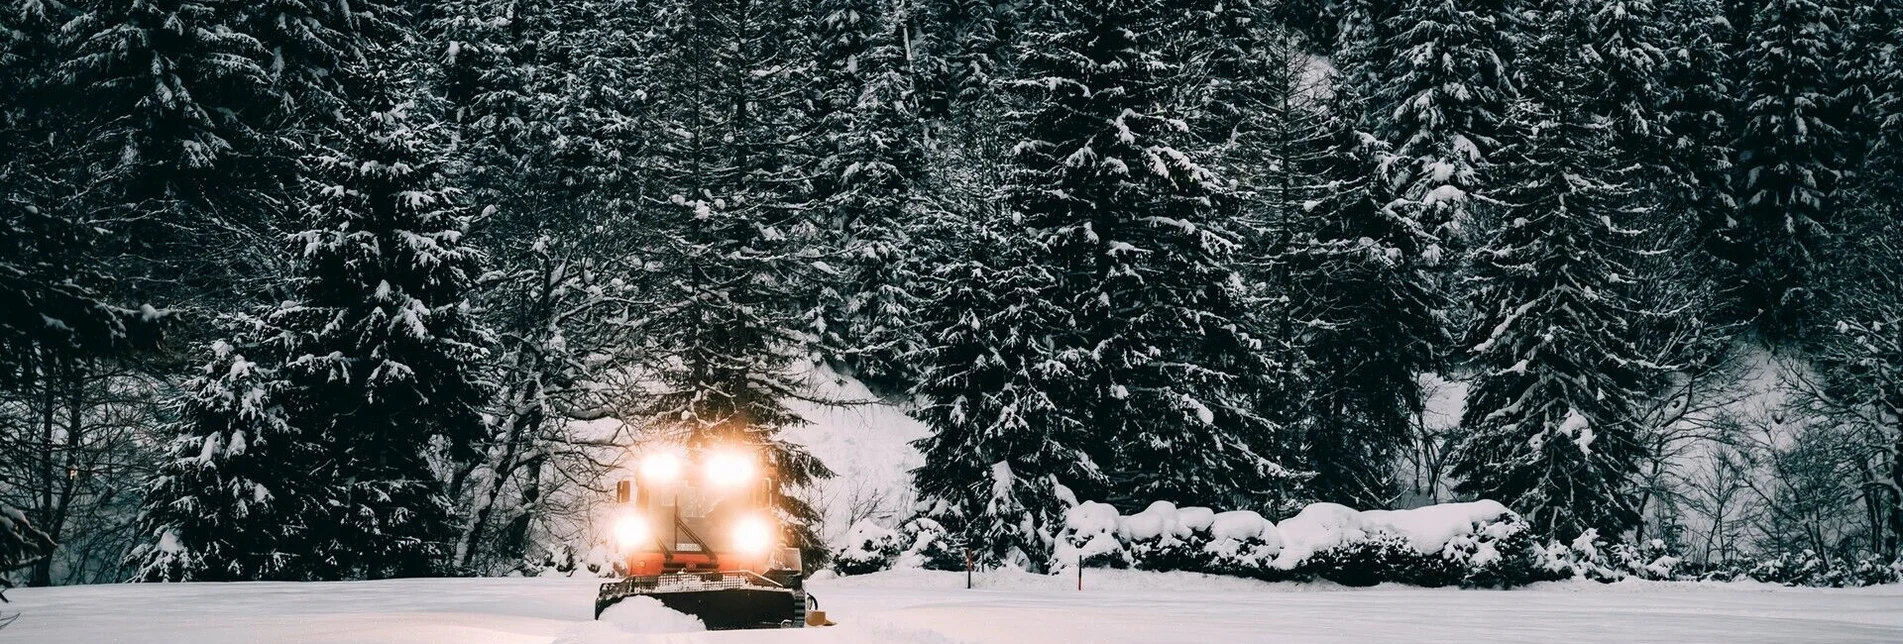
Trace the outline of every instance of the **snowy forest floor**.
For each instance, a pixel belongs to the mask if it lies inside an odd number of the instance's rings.
[[[787,631],[680,632],[698,625],[654,604],[610,609],[611,622],[588,620],[597,579],[436,579],[319,583],[133,584],[17,589],[3,610],[23,615],[0,633],[3,642],[110,642],[228,644],[244,642],[578,644],[798,642],[864,644],[1315,642],[1903,642],[1903,587],[1844,590],[1794,589],[1755,584],[1559,583],[1505,592],[1389,587],[1353,589],[1321,584],[1275,584],[1183,574],[1089,571],[1081,593],[1072,578],[1003,573],[979,575],[977,590],[965,590],[963,574],[899,571],[850,578],[813,580],[810,586],[838,627]]]

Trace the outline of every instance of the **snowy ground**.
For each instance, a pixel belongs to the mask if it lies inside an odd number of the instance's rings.
[[[765,642],[958,644],[1040,642],[1117,643],[1210,642],[1724,642],[1903,642],[1903,588],[1844,590],[1787,589],[1747,584],[1558,584],[1506,592],[1398,588],[1351,589],[1175,575],[1092,571],[1080,593],[1073,579],[1000,574],[979,579],[979,590],[964,590],[962,575],[911,571],[812,582],[814,591],[839,627],[787,631],[687,632],[698,624],[654,605],[617,608],[619,623],[589,621],[594,579],[455,579],[370,582],[123,585],[14,590],[3,611],[23,613],[17,622],[0,632],[0,642],[55,643],[225,644],[243,642],[580,644]]]

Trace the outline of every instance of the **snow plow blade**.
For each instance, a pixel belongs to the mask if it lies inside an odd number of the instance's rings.
[[[636,578],[602,584],[595,606],[595,618],[599,619],[604,609],[630,597],[653,597],[669,609],[697,618],[710,630],[724,630],[766,628],[796,628],[808,625],[807,599],[802,589],[784,587],[765,580],[755,582],[743,576],[729,574],[724,578],[698,578],[658,580],[654,578]]]

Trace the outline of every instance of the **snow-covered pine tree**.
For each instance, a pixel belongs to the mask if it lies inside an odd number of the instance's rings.
[[[1214,175],[1187,151],[1195,148],[1180,96],[1201,82],[1169,55],[1173,40],[1189,31],[1179,7],[1161,0],[1059,1],[1042,4],[1028,23],[1026,38],[1040,45],[1026,48],[1011,87],[1022,102],[1015,114],[1014,170],[1007,183],[1007,197],[1055,282],[1048,296],[1068,317],[1048,332],[1071,380],[1043,393],[1083,421],[1110,479],[1109,499],[1129,504],[1155,500],[1233,506],[1271,496],[1287,474],[1269,455],[1278,427],[1260,412],[1261,397],[1272,391],[1273,366],[1260,350],[1240,278],[1229,263],[1237,235],[1211,205],[1223,188]]]
[[[1636,523],[1633,479],[1642,455],[1634,416],[1652,369],[1633,336],[1642,312],[1636,297],[1638,264],[1649,234],[1642,228],[1646,194],[1616,180],[1616,125],[1609,116],[1588,111],[1588,98],[1606,90],[1589,62],[1592,43],[1583,38],[1596,3],[1579,0],[1542,0],[1518,23],[1525,54],[1518,64],[1525,82],[1511,112],[1506,137],[1512,151],[1495,158],[1502,182],[1499,226],[1473,256],[1479,315],[1471,330],[1471,361],[1476,373],[1462,418],[1462,435],[1454,449],[1452,470],[1462,493],[1501,501],[1526,516],[1541,533],[1565,540],[1590,530],[1616,540]]]
[[[168,207],[166,202],[199,203],[240,199],[235,193],[249,187],[240,181],[247,157],[258,153],[260,133],[241,117],[261,106],[246,103],[259,99],[268,80],[257,41],[229,27],[231,4],[214,0],[97,0],[81,3],[82,13],[65,28],[73,33],[74,51],[64,70],[79,87],[81,104],[99,128],[90,133],[96,157],[106,163],[99,176],[115,186],[114,195],[137,208]]]
[[[211,344],[210,356],[173,401],[178,415],[163,461],[147,486],[138,525],[140,541],[126,557],[137,581],[325,579],[345,574],[313,554],[325,532],[335,530],[337,463],[325,437],[290,419],[302,409],[286,404],[301,397],[286,393],[285,364],[301,338],[271,324],[303,303],[290,300],[252,315],[227,316],[212,325],[232,334]],[[261,0],[254,2],[214,2],[221,25],[201,25],[160,18],[156,27],[135,21],[98,20],[102,33],[92,36],[95,66],[130,65],[130,77],[102,79],[107,99],[129,93],[137,100],[141,72],[149,71],[157,82],[167,81],[168,64],[141,70],[139,62],[153,57],[139,50],[189,42],[166,31],[193,28],[197,37],[233,40],[247,59],[230,53],[208,63],[263,77],[263,85],[244,95],[255,102],[222,118],[239,116],[260,135],[241,162],[253,176],[282,182],[268,198],[279,204],[305,201],[299,176],[313,169],[314,145],[337,143],[345,99],[344,66],[361,62],[366,44],[382,25],[384,5],[373,4],[361,15],[335,3],[294,0]],[[263,217],[244,223],[260,236],[305,223],[306,209],[277,206],[291,215]],[[260,244],[266,271],[297,265],[305,245]],[[137,103],[146,111],[181,100],[166,93],[193,94],[161,83],[151,90],[163,97]],[[148,3],[128,3],[133,18],[159,10]],[[271,295],[295,291],[294,286],[276,280],[266,285]],[[176,135],[161,116],[148,118],[161,135]],[[135,61],[121,61],[129,49]]]
[[[266,55],[264,68],[270,73],[273,104],[271,131],[285,138],[289,156],[306,152],[334,126],[351,100],[338,71],[363,59],[374,27],[359,21],[374,18],[375,10],[326,0],[247,0],[234,7],[238,12],[235,28],[256,42]]]
[[[1312,202],[1311,217],[1291,246],[1294,319],[1306,334],[1302,347],[1311,373],[1298,434],[1291,442],[1300,469],[1313,474],[1305,486],[1305,497],[1372,508],[1391,504],[1395,497],[1394,460],[1413,439],[1413,420],[1424,404],[1416,375],[1436,364],[1448,339],[1440,311],[1444,303],[1427,287],[1433,276],[1408,259],[1426,244],[1388,205],[1391,201],[1378,186],[1380,148],[1355,127],[1349,114],[1358,100],[1352,87],[1335,85],[1334,109],[1321,130],[1329,135],[1329,154],[1315,166],[1323,189]]]
[[[1843,125],[1845,145],[1845,187],[1849,188],[1858,182],[1871,155],[1886,136],[1883,120],[1890,99],[1887,84],[1894,74],[1890,66],[1895,62],[1897,43],[1893,40],[1903,7],[1891,2],[1850,3],[1844,6],[1839,66],[1842,74],[1834,108]]]
[[[1890,197],[1903,193],[1903,48],[1894,44],[1903,42],[1903,7],[1893,6],[1885,17],[1888,37],[1878,35],[1886,32],[1874,30],[1870,38],[1871,52],[1866,63],[1875,68],[1870,77],[1872,100],[1868,108],[1868,120],[1876,126],[1877,135],[1869,144],[1870,151],[1862,168],[1863,178],[1857,182],[1860,192],[1870,195],[1886,195]],[[1895,200],[1880,198],[1893,204]]]
[[[886,15],[887,4],[876,0],[814,0],[812,46],[817,65],[811,76],[815,98],[812,112],[808,115],[822,134],[831,136],[823,145],[831,152],[839,135],[850,128],[866,79],[876,74],[876,70],[862,68],[888,20],[899,17]],[[823,175],[817,178],[823,192],[829,192],[829,183],[838,179]]]
[[[141,542],[127,557],[138,581],[226,581],[307,579],[313,574],[313,537],[327,508],[315,504],[327,499],[310,466],[325,461],[323,446],[287,423],[279,399],[282,382],[270,364],[281,363],[280,344],[287,336],[270,333],[252,317],[242,347],[219,341],[211,345],[212,356],[194,378],[186,382],[179,400],[177,435],[145,492],[145,507],[138,521]]]
[[[1587,24],[1586,51],[1598,58],[1589,71],[1598,78],[1591,81],[1601,91],[1585,98],[1588,113],[1605,115],[1614,128],[1615,162],[1633,165],[1622,170],[1635,172],[1635,187],[1649,190],[1657,187],[1656,170],[1667,153],[1663,145],[1667,136],[1661,111],[1666,91],[1662,84],[1666,60],[1667,34],[1661,23],[1661,13],[1653,0],[1612,0],[1597,4]]]
[[[1802,340],[1817,378],[1799,381],[1799,402],[1843,438],[1831,447],[1849,466],[1850,476],[1838,483],[1867,491],[1862,496],[1870,549],[1892,558],[1903,551],[1903,432],[1896,429],[1895,412],[1903,402],[1903,346],[1896,331],[1903,307],[1897,267],[1903,264],[1903,172],[1903,44],[1903,6],[1892,3],[1868,3],[1854,8],[1846,32],[1846,83],[1838,98],[1851,135],[1843,150],[1849,162],[1837,204],[1835,234],[1820,257],[1818,314]]]
[[[1028,4],[1020,0],[910,0],[900,12],[908,16],[911,28],[906,33],[915,65],[919,67],[920,113],[931,119],[970,122],[971,109],[993,100],[997,81],[1003,77]]]
[[[1716,234],[1733,228],[1728,222],[1736,218],[1736,202],[1732,192],[1730,133],[1736,106],[1732,90],[1735,80],[1725,75],[1729,59],[1730,27],[1723,19],[1721,6],[1715,0],[1669,0],[1661,8],[1672,44],[1664,50],[1663,84],[1663,122],[1668,138],[1660,150],[1666,172],[1661,181],[1663,203],[1696,223],[1697,236],[1709,257],[1735,262],[1726,239]]]
[[[1259,352],[1276,367],[1266,378],[1276,389],[1259,411],[1282,425],[1300,422],[1306,370],[1299,344],[1304,331],[1294,323],[1292,259],[1294,237],[1309,215],[1304,205],[1317,197],[1322,180],[1314,173],[1329,144],[1322,132],[1325,107],[1319,99],[1321,84],[1311,72],[1312,59],[1301,50],[1299,41],[1272,21],[1273,3],[1247,0],[1200,3],[1188,38],[1183,38],[1184,58],[1203,85],[1187,122],[1209,167],[1226,182],[1223,197],[1213,201],[1217,214],[1237,236],[1237,247],[1227,260],[1242,275],[1255,332],[1264,343]],[[1285,444],[1273,454],[1280,461]]]
[[[924,295],[919,315],[928,344],[908,357],[921,371],[912,393],[922,404],[913,413],[932,433],[916,443],[925,464],[912,471],[919,516],[941,524],[983,566],[1011,565],[1037,572],[1056,564],[1049,559],[1068,509],[1077,502],[1071,490],[1089,494],[1105,489],[1103,474],[1085,448],[1094,439],[1075,411],[1064,408],[1050,392],[1075,378],[1049,342],[1052,330],[1067,324],[1070,314],[1049,297],[1056,279],[1019,229],[990,201],[973,201],[963,210],[940,217],[938,258],[921,277]]]
[[[1295,319],[1307,332],[1304,348],[1311,375],[1304,416],[1293,449],[1301,455],[1300,469],[1313,473],[1306,490],[1311,498],[1374,507],[1392,504],[1396,493],[1393,478],[1395,459],[1414,438],[1414,419],[1423,407],[1418,375],[1437,366],[1449,342],[1446,291],[1438,287],[1425,255],[1438,241],[1430,230],[1398,209],[1381,165],[1390,148],[1372,134],[1384,117],[1364,92],[1383,85],[1382,65],[1396,58],[1387,30],[1394,5],[1355,1],[1345,5],[1335,72],[1330,81],[1328,120],[1318,129],[1327,139],[1327,151],[1313,171],[1323,181],[1294,249]]]
[[[818,276],[824,283],[816,331],[824,351],[866,383],[886,389],[901,388],[914,374],[897,357],[914,349],[919,340],[912,329],[906,253],[910,220],[920,212],[927,146],[913,69],[908,65],[905,16],[891,11],[890,3],[879,0],[828,0],[817,7],[819,27],[814,34],[821,61],[815,80],[820,90],[817,140],[822,149],[815,181],[820,209],[827,214],[821,225],[832,242],[827,263],[836,273]]]
[[[488,368],[498,386],[484,456],[450,475],[448,494],[467,508],[455,558],[458,569],[499,573],[546,554],[531,549],[547,540],[559,508],[544,502],[551,488],[564,480],[593,480],[604,465],[560,445],[572,439],[570,420],[598,418],[629,405],[625,388],[590,386],[633,364],[628,279],[644,248],[628,241],[639,228],[639,197],[646,174],[637,170],[647,143],[640,90],[645,79],[636,47],[648,43],[625,36],[645,28],[647,16],[609,2],[525,3],[500,0],[470,0],[446,6],[434,27],[443,48],[440,88],[452,103],[462,143],[458,156],[473,202],[487,211],[471,238],[492,255],[494,271],[484,276],[477,298],[499,337]]]
[[[1384,161],[1386,188],[1397,197],[1392,207],[1420,228],[1430,241],[1419,258],[1429,266],[1438,266],[1446,254],[1458,255],[1461,235],[1472,223],[1475,196],[1488,189],[1486,164],[1497,145],[1493,135],[1503,121],[1506,102],[1514,94],[1504,62],[1512,53],[1501,23],[1509,18],[1499,0],[1407,0],[1384,28],[1394,41],[1386,47],[1396,53],[1379,74],[1384,82],[1369,96],[1378,118],[1375,136],[1390,146]]]
[[[742,0],[661,2],[655,37],[671,46],[655,49],[653,97],[660,136],[654,153],[655,201],[647,206],[652,228],[642,304],[652,311],[639,323],[654,387],[646,409],[654,431],[690,445],[739,444],[758,448],[776,476],[770,498],[793,543],[805,550],[809,561],[821,561],[826,550],[813,528],[819,514],[799,495],[816,479],[832,476],[824,464],[780,433],[804,422],[785,402],[803,389],[794,365],[811,347],[803,315],[814,308],[814,230],[808,191],[813,163],[796,134],[804,94],[810,7],[802,2],[753,3]]]
[[[1844,180],[1839,218],[1841,232],[1830,240],[1817,288],[1826,295],[1803,345],[1818,377],[1799,381],[1803,407],[1851,439],[1832,447],[1854,466],[1849,484],[1868,491],[1863,496],[1871,548],[1892,558],[1903,551],[1903,433],[1894,426],[1895,411],[1903,402],[1903,347],[1896,330],[1903,305],[1897,267],[1903,264],[1903,208],[1896,197],[1903,194],[1903,66],[1903,7],[1873,3],[1859,8],[1853,18],[1849,83],[1841,97],[1859,138],[1848,151],[1855,155],[1855,172]]]
[[[142,293],[167,300],[194,299],[221,303],[249,298],[242,285],[265,263],[253,249],[278,231],[291,178],[279,161],[286,160],[268,118],[273,107],[266,53],[257,41],[235,27],[242,4],[223,0],[83,0],[71,4],[76,16],[63,27],[69,42],[58,76],[73,87],[62,111],[86,166],[88,207],[110,213],[115,246],[128,258],[113,269],[139,284]]]
[[[310,228],[292,238],[301,262],[292,303],[272,311],[266,324],[284,335],[281,402],[287,423],[325,448],[310,495],[322,497],[326,512],[305,519],[323,522],[312,543],[323,559],[312,563],[318,577],[374,578],[446,572],[456,524],[435,466],[440,455],[459,463],[476,457],[476,442],[486,436],[482,412],[488,392],[478,379],[478,363],[492,339],[477,320],[467,298],[482,256],[462,241],[469,221],[443,171],[442,133],[431,119],[432,98],[403,69],[413,59],[407,14],[392,6],[359,5],[358,24],[375,28],[366,58],[340,71],[349,104],[331,145],[316,158],[305,208]]]
[[[55,354],[109,355],[130,347],[129,341],[148,341],[157,330],[158,311],[128,309],[113,302],[123,277],[107,269],[114,259],[128,255],[113,236],[128,215],[104,189],[85,151],[90,150],[93,122],[77,109],[85,104],[73,81],[72,41],[63,29],[83,19],[82,8],[59,3],[10,2],[0,6],[0,85],[8,88],[0,96],[0,176],[0,388],[34,375],[33,362]],[[112,244],[104,254],[94,252],[101,243]]]
[[[74,19],[73,7],[59,3],[0,2],[0,88],[0,171],[0,396],[13,401],[35,389],[52,393],[53,366],[114,359],[153,343],[163,315],[153,308],[122,306],[121,276],[109,270],[116,258],[125,257],[105,226],[125,213],[102,211],[84,155],[86,130],[75,123],[73,86],[61,68],[70,61],[69,42],[60,29]],[[32,584],[48,582],[54,542],[46,519],[56,509],[49,503],[35,509],[36,528],[21,510],[0,502],[0,575],[32,563]],[[69,452],[71,448],[35,431],[23,431],[8,421],[9,454]],[[45,469],[39,479],[67,479]],[[16,493],[25,491],[10,479],[5,487]],[[50,400],[40,407],[51,413],[55,405]],[[36,423],[51,433],[53,422]],[[24,412],[16,406],[8,415]]]
[[[1734,144],[1740,206],[1734,232],[1721,233],[1739,240],[1739,290],[1744,312],[1758,319],[1760,329],[1775,340],[1786,340],[1801,325],[1812,294],[1811,285],[1818,253],[1830,235],[1839,182],[1846,168],[1843,112],[1836,103],[1846,71],[1842,67],[1843,8],[1837,0],[1768,0],[1758,4],[1743,37],[1742,62],[1740,131]]]

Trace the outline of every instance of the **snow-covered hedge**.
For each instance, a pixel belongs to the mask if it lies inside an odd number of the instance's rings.
[[[1677,578],[1677,559],[1666,553],[1663,542],[1610,546],[1591,533],[1564,545],[1534,534],[1527,522],[1498,502],[1483,500],[1410,509],[1361,511],[1333,503],[1312,504],[1277,525],[1250,511],[1217,513],[1205,508],[1178,508],[1166,502],[1154,503],[1137,514],[1122,516],[1107,504],[1085,503],[1072,510],[1055,555],[1060,565],[1190,571],[1273,580],[1326,580],[1352,586],[1397,583],[1425,586],[1512,587],[1540,581],[1580,578],[1611,582],[1629,577],[1660,580]]]
[[[1361,511],[1335,504],[1314,504],[1278,525],[1251,511],[1218,512],[1202,507],[1179,508],[1167,502],[1157,502],[1134,514],[1122,515],[1111,505],[1085,501],[1070,510],[1052,556],[1062,566],[1129,568],[1162,571],[1176,570],[1276,580],[1324,579],[1354,586],[1390,582],[1426,585],[1510,586],[1577,575],[1570,548],[1540,548],[1520,517],[1496,502],[1480,501],[1397,511]],[[943,528],[927,520],[913,520],[895,532],[872,524],[857,525],[834,555],[834,569],[842,574],[859,574],[889,567],[907,568],[960,569],[963,555],[950,549]]]
[[[1831,562],[1811,551],[1807,550],[1797,553],[1770,556],[1754,561],[1714,567],[1699,574],[1700,578],[1722,580],[1748,578],[1756,581],[1794,586],[1829,587],[1857,587],[1899,583],[1903,581],[1903,558],[1891,560],[1868,556],[1852,561]]]
[[[1059,567],[1129,568],[1159,571],[1184,571],[1272,580],[1326,580],[1351,586],[1397,583],[1432,587],[1447,586],[1508,588],[1540,581],[1583,579],[1610,582],[1631,578],[1654,580],[1721,580],[1746,579],[1791,585],[1843,587],[1893,583],[1903,580],[1903,561],[1866,560],[1832,565],[1809,553],[1704,569],[1683,566],[1662,541],[1608,545],[1592,531],[1564,544],[1534,533],[1524,519],[1497,502],[1483,500],[1410,509],[1361,511],[1333,503],[1315,503],[1277,524],[1251,511],[1218,512],[1202,507],[1179,508],[1167,502],[1155,502],[1135,514],[1123,515],[1107,503],[1083,502],[1070,509],[1052,554]],[[841,574],[861,574],[889,568],[963,569],[963,553],[952,546],[944,528],[929,520],[915,519],[892,531],[870,523],[857,524],[834,556],[834,569]]]

